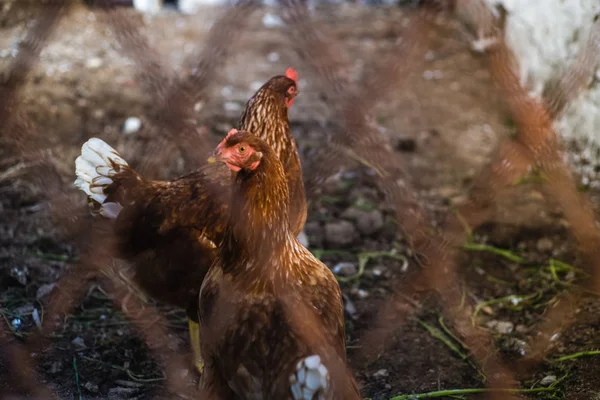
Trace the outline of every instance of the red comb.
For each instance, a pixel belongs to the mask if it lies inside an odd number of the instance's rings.
[[[296,70],[292,67],[290,67],[286,70],[285,75],[285,76],[297,82],[298,75]]]
[[[227,134],[225,140],[229,138],[233,135],[239,132],[238,131],[237,129],[231,129]]]
[[[236,129],[231,129],[227,134],[225,138],[218,144],[217,148],[222,148],[225,144],[227,140],[228,139],[233,135],[237,133],[239,131]]]

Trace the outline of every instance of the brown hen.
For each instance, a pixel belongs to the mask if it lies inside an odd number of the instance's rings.
[[[115,150],[99,139],[93,138],[83,145],[81,155],[76,161],[77,186],[87,194],[92,212],[115,220],[115,231],[119,240],[119,255],[134,266],[136,283],[153,298],[185,309],[188,316],[191,342],[197,369],[202,371],[197,320],[198,294],[202,281],[215,257],[215,243],[219,242],[228,213],[226,203],[218,199],[229,199],[230,171],[221,164],[207,165],[197,171],[171,181],[149,181],[137,174]],[[239,124],[241,129],[251,129],[276,149],[285,167],[290,190],[294,195],[290,200],[291,211],[289,216],[293,231],[299,234],[305,222],[307,210],[300,161],[288,119],[288,110],[297,94],[296,71],[290,67],[285,75],[275,76],[262,86],[248,102]]]
[[[216,149],[214,159],[228,166],[233,172],[229,216],[216,260],[205,279],[200,292],[199,315],[203,354],[206,364],[203,385],[214,399],[360,399],[357,385],[346,369],[345,330],[341,290],[333,273],[300,244],[290,226],[288,180],[284,169],[276,154],[266,142],[247,132],[232,130]]]

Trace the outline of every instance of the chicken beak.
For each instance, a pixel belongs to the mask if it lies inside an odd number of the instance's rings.
[[[209,158],[207,160],[208,163],[222,162],[225,163],[229,160],[228,159],[222,156],[221,149],[220,147],[217,147],[213,152]]]

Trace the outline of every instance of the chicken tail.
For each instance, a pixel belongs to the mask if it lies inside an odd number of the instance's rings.
[[[320,356],[316,355],[312,355],[302,359],[297,363],[295,371],[290,377],[291,390],[294,400],[307,400],[320,399],[324,398],[329,389],[329,373],[322,361]]]
[[[105,202],[108,196],[107,191],[108,187],[113,183],[113,177],[121,172],[129,169],[127,162],[118,154],[116,150],[103,141],[97,138],[92,138],[83,144],[81,154],[76,160],[75,165],[77,178],[74,183],[78,188],[87,194],[90,207],[94,215],[98,214],[110,219],[116,219],[122,207],[118,202]]]

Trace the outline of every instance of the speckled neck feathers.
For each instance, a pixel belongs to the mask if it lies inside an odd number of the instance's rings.
[[[288,210],[289,192],[283,168],[273,151],[267,151],[259,166],[253,171],[243,170],[236,174],[234,186],[232,193],[232,206],[231,215],[227,230],[223,253],[228,259],[233,257],[237,260],[230,260],[224,265],[234,265],[245,259],[262,260],[267,260],[283,248],[288,240],[293,237],[290,232]]]
[[[282,162],[286,162],[289,158],[290,153],[295,151],[295,143],[291,133],[288,118],[288,109],[283,95],[272,90],[267,82],[248,102],[239,123],[239,129],[249,131],[266,142],[271,147]]]

